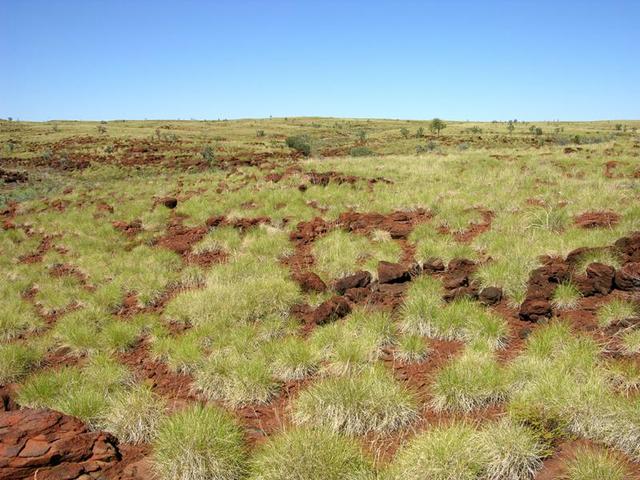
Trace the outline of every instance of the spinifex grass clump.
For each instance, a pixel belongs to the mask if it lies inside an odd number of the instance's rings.
[[[628,300],[618,299],[613,299],[608,303],[599,308],[597,312],[597,317],[599,325],[604,328],[608,327],[615,324],[639,317],[640,315],[640,309],[636,303]]]
[[[220,400],[233,407],[256,403],[266,403],[277,393],[279,386],[273,377],[268,360],[260,353],[242,353],[232,349],[213,353],[195,373],[195,388],[207,398],[213,400]]]
[[[425,343],[424,337],[414,334],[404,334],[397,340],[396,349],[394,352],[394,357],[399,360],[407,362],[418,362],[423,360],[429,355],[429,349]]]
[[[382,366],[375,366],[356,375],[321,380],[302,392],[293,405],[292,418],[296,424],[324,427],[349,434],[363,434],[370,431],[379,432],[393,431],[411,423],[417,417],[417,404],[413,395],[394,380],[391,374]]]
[[[402,311],[401,329],[406,332],[420,334],[428,337],[446,340],[456,340],[483,343],[490,348],[499,348],[503,346],[507,333],[507,326],[504,320],[468,298],[458,299],[446,305],[442,302],[439,283],[435,280],[427,277],[421,278],[412,285],[410,289]]]
[[[327,429],[315,429],[302,427],[283,432],[271,438],[256,454],[252,462],[250,480],[372,480],[376,477],[371,463],[363,454],[353,441]]]
[[[574,456],[566,463],[566,473],[562,478],[566,480],[625,480],[629,478],[627,469],[620,459],[605,450],[600,450],[583,447],[576,451]]]
[[[108,409],[100,423],[100,427],[112,433],[122,442],[139,443],[152,441],[155,437],[158,426],[165,413],[165,405],[163,400],[155,395],[147,385],[140,385],[126,391],[117,392],[110,401]]]
[[[68,367],[55,371],[43,371],[28,377],[18,392],[18,404],[35,408],[46,407],[57,410],[70,415],[78,417],[92,425],[98,425],[108,410],[110,399],[123,390],[124,386],[130,375],[127,369],[122,365],[105,355],[97,354],[82,368]]]
[[[578,289],[572,283],[562,283],[556,287],[552,297],[552,303],[555,308],[562,310],[571,309],[577,306],[579,301],[582,296]]]
[[[330,280],[354,273],[355,271],[365,269],[375,273],[378,262],[383,260],[393,262],[399,261],[401,253],[401,247],[387,236],[378,235],[372,240],[364,236],[339,230],[335,230],[314,241],[313,252],[318,268],[319,274],[324,278]]]
[[[470,426],[462,424],[454,424],[450,426],[432,428],[414,438],[398,452],[388,470],[387,475],[390,480],[423,480],[427,478],[431,480],[475,480],[481,476],[483,464],[487,461],[484,453],[478,446],[476,440],[476,431]]]
[[[503,400],[508,394],[508,383],[506,375],[502,368],[493,357],[491,352],[480,351],[469,348],[459,357],[454,359],[437,372],[432,388],[432,407],[439,411],[451,410],[465,412]]]
[[[17,380],[24,376],[29,370],[40,362],[43,356],[42,349],[29,345],[13,343],[0,345],[0,384],[6,384]]]
[[[319,357],[314,348],[302,339],[294,336],[290,336],[282,339],[275,340],[266,347],[267,355],[271,360],[271,370],[276,378],[283,381],[300,380],[312,374],[317,370],[319,362]]]
[[[572,434],[618,448],[635,458],[640,458],[640,411],[637,398],[621,396],[615,392],[608,378],[607,370],[602,367],[599,356],[601,347],[588,337],[574,334],[563,324],[555,323],[535,332],[528,341],[527,350],[511,364],[512,388],[513,392],[508,407],[510,414],[521,421],[544,426],[553,425],[554,436]]]
[[[153,460],[155,468],[162,480],[240,480],[246,472],[246,454],[244,450],[242,432],[230,415],[215,407],[203,406],[191,406],[163,420],[159,426],[153,446]]]
[[[379,357],[383,347],[391,343],[393,336],[393,324],[389,314],[380,310],[356,309],[343,321],[334,323],[316,330],[310,340],[310,348],[314,349],[324,362],[321,373],[340,375],[361,371],[366,368]]]
[[[533,432],[526,428],[505,420],[494,423],[489,423],[480,430],[470,424],[454,422],[450,425],[434,427],[418,435],[399,451],[386,472],[389,480],[421,480],[427,478],[431,480],[475,480],[479,479],[496,480],[524,480],[531,479],[542,464],[541,459],[546,453]]]

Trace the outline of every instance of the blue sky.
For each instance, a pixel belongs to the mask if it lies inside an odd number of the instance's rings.
[[[250,2],[246,1],[0,0],[0,116],[31,120],[66,119],[237,118],[279,116],[326,116],[427,119],[437,116],[453,120],[553,120],[640,119],[640,1],[448,1],[432,2],[278,1]]]

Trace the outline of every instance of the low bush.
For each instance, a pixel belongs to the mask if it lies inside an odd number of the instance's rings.
[[[355,157],[359,157],[372,156],[374,155],[374,151],[367,147],[364,147],[360,146],[358,147],[354,147],[350,149],[350,156]]]
[[[311,147],[309,139],[307,136],[291,136],[287,137],[285,142],[288,147],[296,151],[301,153],[305,156],[309,156],[311,153]]]

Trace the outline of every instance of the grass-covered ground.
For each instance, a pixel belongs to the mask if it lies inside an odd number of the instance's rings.
[[[142,459],[161,479],[569,479],[640,478],[640,280],[635,260],[611,245],[640,230],[640,122],[449,123],[441,132],[431,131],[429,122],[293,118],[231,121],[0,122],[0,384],[20,406],[51,408],[80,418],[93,429],[110,431],[122,441],[123,465]],[[531,318],[520,307],[532,300],[531,271],[556,263],[568,269],[543,299],[549,310]],[[598,272],[627,272],[622,280],[590,290],[595,261]],[[389,281],[379,262],[391,262],[407,273]],[[346,292],[334,283],[358,272],[362,281]],[[489,287],[503,296],[488,302]]]

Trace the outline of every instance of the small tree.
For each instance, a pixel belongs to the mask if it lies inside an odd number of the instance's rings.
[[[364,130],[360,130],[358,133],[358,139],[360,143],[365,143],[366,141],[366,131]]]
[[[209,166],[212,166],[215,162],[215,157],[214,150],[210,145],[206,145],[201,151],[201,155],[205,161]]]
[[[447,126],[445,122],[438,118],[434,118],[430,125],[430,131],[439,135],[442,129],[443,130]]]
[[[107,130],[107,129],[104,125],[100,124],[102,125],[98,125],[97,128],[99,134],[106,134]]]
[[[410,134],[409,130],[407,128],[403,127],[404,128],[401,128],[400,132],[404,139],[405,137],[405,139],[409,138],[409,134]]]
[[[423,127],[419,127],[416,132],[416,138],[422,138],[424,135],[424,129]]]
[[[265,134],[264,130],[257,130],[256,135],[258,137],[264,137],[265,135]]]
[[[513,133],[513,132],[515,128],[514,122],[510,120],[507,125],[507,129],[510,134]]]

